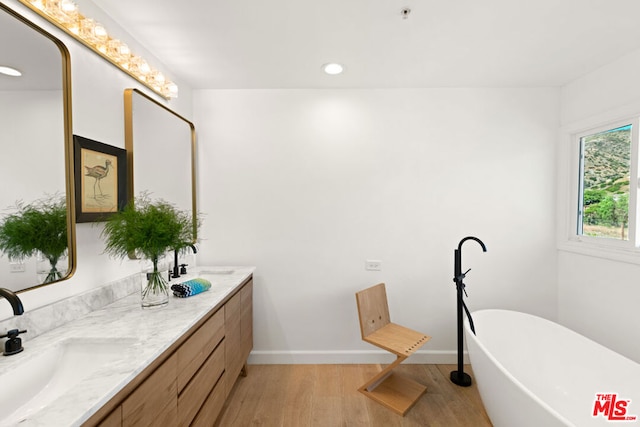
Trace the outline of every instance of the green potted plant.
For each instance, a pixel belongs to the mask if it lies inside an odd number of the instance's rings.
[[[168,273],[159,271],[158,266],[159,261],[169,250],[178,250],[186,247],[193,239],[193,224],[189,214],[179,210],[171,204],[163,200],[152,201],[147,194],[143,193],[133,201],[126,205],[124,209],[114,214],[106,221],[102,234],[106,244],[105,252],[115,257],[125,258],[133,255],[150,261],[152,265],[151,271],[146,274],[143,281],[142,296],[142,308],[160,307],[167,304],[169,295],[167,281],[165,277]]]
[[[0,250],[5,253],[10,260],[21,260],[36,255],[40,255],[46,259],[50,266],[45,272],[42,283],[48,283],[61,279],[67,271],[58,271],[57,264],[66,254],[68,245],[67,230],[67,215],[66,200],[64,196],[52,195],[27,204],[18,200],[13,208],[16,211],[5,216],[0,223]]]

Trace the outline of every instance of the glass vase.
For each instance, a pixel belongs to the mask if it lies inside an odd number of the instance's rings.
[[[141,297],[141,305],[143,309],[159,308],[167,305],[169,301],[169,292],[167,280],[164,272],[158,269],[158,264],[156,261],[152,266],[146,265],[146,268],[143,268]]]
[[[68,261],[66,256],[64,255],[54,261],[53,261],[40,252],[38,252],[36,256],[36,272],[40,283],[44,284],[56,281],[61,279],[66,275],[68,268]]]

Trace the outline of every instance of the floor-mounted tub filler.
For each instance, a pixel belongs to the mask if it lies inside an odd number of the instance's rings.
[[[490,418],[495,427],[586,426],[640,426],[640,365],[573,331],[550,321],[531,315],[513,311],[492,309],[473,312],[476,335],[471,332],[469,322],[464,322],[470,360],[483,403]]]

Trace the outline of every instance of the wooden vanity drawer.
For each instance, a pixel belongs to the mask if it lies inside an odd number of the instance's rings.
[[[122,406],[117,406],[109,415],[98,424],[98,427],[122,427]]]
[[[225,325],[233,325],[240,322],[241,310],[241,305],[242,301],[241,292],[239,291],[230,298],[225,304]]]
[[[229,393],[235,381],[233,379],[237,378],[243,365],[244,361],[241,357],[242,346],[241,335],[241,293],[237,292],[225,305],[225,326],[226,356],[226,372],[229,383],[227,389],[227,393]]]
[[[241,351],[242,359],[246,362],[247,359],[253,347],[253,281],[249,281],[242,289],[240,292],[241,296]]]
[[[191,424],[192,427],[211,427],[219,415],[224,405],[226,398],[226,373],[223,373],[218,382],[207,398],[201,410]]]
[[[180,421],[180,426],[185,426],[189,425],[200,409],[203,403],[210,393],[214,385],[220,380],[225,368],[225,341],[223,340],[193,377],[191,381],[178,396],[178,410]],[[227,397],[223,395],[223,400]]]
[[[224,306],[212,316],[177,350],[178,366],[178,391],[181,392],[204,362],[224,337],[225,331],[225,325]]]
[[[122,404],[122,412],[123,426],[134,426],[138,427],[162,425],[177,425],[177,389],[176,385],[177,359],[174,354],[168,359],[145,380]]]

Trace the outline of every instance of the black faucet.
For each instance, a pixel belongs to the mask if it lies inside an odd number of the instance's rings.
[[[483,252],[488,252],[485,245],[479,238],[472,236],[467,236],[460,241],[457,249],[454,250],[454,276],[453,280],[456,284],[457,296],[457,329],[458,351],[458,367],[457,371],[452,371],[450,375],[450,379],[454,384],[465,387],[470,386],[472,382],[471,378],[468,374],[464,373],[463,362],[463,308],[466,313],[470,323],[471,330],[475,335],[475,330],[472,318],[463,299],[463,291],[466,295],[465,286],[463,281],[470,269],[463,273],[462,270],[462,246],[465,241],[470,240],[476,241],[482,248]]]
[[[21,340],[18,336],[19,334],[28,332],[25,330],[21,331],[17,329],[13,329],[2,335],[0,335],[0,338],[9,338],[5,343],[5,349],[3,353],[4,356],[13,355],[23,351]],[[20,298],[11,290],[4,288],[0,288],[0,296],[4,297],[11,305],[13,309],[14,315],[21,315],[25,312]]]
[[[12,306],[14,315],[21,315],[25,312],[21,301],[17,294],[10,290],[5,288],[0,288],[0,296],[4,297]]]
[[[170,277],[172,278],[176,278],[180,277],[180,274],[187,274],[186,268],[187,264],[179,264],[178,257],[179,249],[174,249],[174,265],[172,273]],[[195,255],[197,252],[197,247],[192,244],[188,244],[184,247],[190,247]],[[182,267],[181,269],[178,267]]]
[[[19,335],[27,332],[27,330],[11,329],[6,334],[0,335],[0,338],[9,338],[5,343],[5,349],[3,353],[4,356],[8,356],[16,354],[22,352],[24,349],[22,345],[22,340],[18,337]]]

